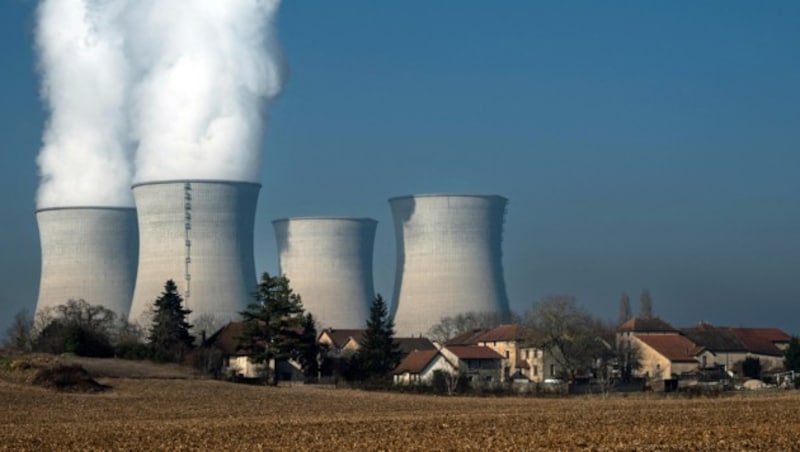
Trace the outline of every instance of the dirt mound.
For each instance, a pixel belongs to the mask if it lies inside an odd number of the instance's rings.
[[[88,372],[81,365],[59,365],[61,364],[40,369],[35,373],[30,384],[60,391],[71,392],[101,392],[110,389],[110,386],[101,384],[94,380]]]

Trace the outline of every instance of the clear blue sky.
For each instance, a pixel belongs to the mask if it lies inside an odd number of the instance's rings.
[[[635,309],[641,288],[651,289],[656,314],[679,326],[703,320],[718,324],[780,327],[790,333],[800,333],[800,1],[707,1],[501,1],[286,1],[282,7],[277,25],[289,66],[289,82],[271,112],[257,222],[256,255],[258,271],[277,271],[272,218],[306,215],[366,215],[379,220],[375,262],[376,288],[387,297],[393,291],[394,239],[387,197],[426,192],[496,193],[510,198],[504,241],[505,276],[513,309],[520,311],[548,294],[573,294],[589,311],[613,320],[621,291],[630,293]],[[39,272],[39,244],[34,214],[37,179],[35,161],[44,119],[32,51],[33,1],[7,0],[0,5],[0,47],[3,55],[0,114],[3,141],[0,156],[0,329],[22,308],[35,309]]]

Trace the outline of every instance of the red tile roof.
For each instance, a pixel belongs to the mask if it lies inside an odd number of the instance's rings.
[[[750,353],[779,356],[784,354],[776,345],[776,343],[788,343],[791,339],[789,335],[777,328],[729,328],[740,339]]]
[[[634,337],[642,341],[663,356],[673,362],[696,362],[695,356],[703,349],[684,336],[676,335],[655,335],[639,334]]]
[[[526,339],[530,336],[530,332],[525,328],[517,324],[503,324],[489,330],[477,337],[476,342],[504,342],[521,341]]]
[[[392,374],[401,374],[407,372],[414,374],[419,374],[428,366],[439,353],[439,351],[434,349],[435,350],[417,350],[410,353],[403,359],[393,371]]]
[[[460,359],[502,359],[503,357],[493,350],[487,347],[470,345],[463,346],[463,345],[449,345],[445,348],[451,352]]]
[[[472,329],[462,333],[450,339],[445,342],[446,345],[473,345],[477,343],[477,338],[484,334],[488,330],[480,328],[478,329]]]

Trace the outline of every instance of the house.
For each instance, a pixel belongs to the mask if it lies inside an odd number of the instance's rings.
[[[416,350],[409,353],[392,372],[394,384],[428,384],[432,382],[434,372],[440,370],[455,375],[460,373],[466,376],[467,380],[475,384],[480,383],[496,383],[501,381],[501,366],[502,356],[487,347],[472,345],[457,345],[453,346],[443,346],[437,350]]]
[[[714,326],[708,323],[703,322],[694,327],[681,329],[682,334],[705,349],[699,356],[702,368],[721,366],[728,370],[732,369],[735,364],[743,361],[747,358],[758,358],[764,369],[778,369],[783,367],[784,352],[791,337],[778,328],[743,328],[721,327]]]
[[[442,347],[440,351],[448,360],[458,362],[458,371],[466,376],[468,381],[475,383],[481,382],[488,383],[496,383],[502,381],[502,364],[503,356],[488,347],[473,345],[455,345]]]
[[[256,363],[251,359],[249,354],[239,348],[240,339],[243,335],[246,327],[246,322],[230,322],[215,333],[204,342],[203,346],[209,348],[218,350],[222,356],[221,374],[230,379],[250,379],[265,378],[268,369],[277,372],[277,379],[283,381],[302,380],[303,377],[300,364],[292,360],[264,363]]]
[[[667,379],[678,378],[681,374],[697,372],[699,366],[698,357],[703,349],[688,338],[679,334],[637,334],[629,337],[630,344],[640,350],[641,355],[641,367],[634,373],[638,376],[657,379]]]
[[[327,328],[320,333],[317,340],[318,344],[326,348],[328,356],[335,359],[345,357],[351,355],[357,351],[360,346],[360,343],[366,330],[364,329],[339,329]]]
[[[222,374],[228,378],[243,378],[247,379],[263,377],[267,368],[264,363],[255,363],[250,359],[248,354],[239,349],[239,338],[243,335],[246,324],[243,322],[230,322],[207,339],[203,345],[209,348],[213,348],[220,351],[222,355],[222,363],[221,370]]]
[[[410,352],[399,364],[392,372],[394,384],[400,384],[405,385],[414,384],[429,385],[433,380],[433,376],[436,371],[443,371],[453,375],[458,374],[458,363],[452,362],[438,350],[434,348],[433,350],[418,350]]]
[[[318,343],[327,347],[329,357],[338,358],[353,354],[359,350],[363,341],[366,330],[362,329],[329,329],[322,330],[319,336]],[[393,339],[399,351],[403,357],[415,350],[435,350],[436,348],[432,342],[428,339],[423,337],[397,337]]]
[[[788,334],[777,328],[729,328],[739,339],[743,344],[747,351],[748,357],[758,358],[761,362],[763,369],[781,369],[784,365],[784,354],[789,345],[791,338]]]
[[[707,369],[717,367],[721,367],[726,370],[732,369],[735,364],[744,360],[748,355],[747,349],[743,343],[735,333],[727,328],[716,327],[708,323],[702,322],[695,327],[685,328],[681,329],[681,333],[697,345],[703,348],[698,357],[701,369]]]
[[[477,345],[484,346],[490,348],[502,356],[503,360],[501,364],[503,382],[512,378],[516,381],[542,382],[549,378],[557,378],[564,372],[551,351],[541,345],[543,341],[531,330],[517,324],[502,324],[492,329],[478,333],[474,330],[447,342],[464,342],[471,340]]]

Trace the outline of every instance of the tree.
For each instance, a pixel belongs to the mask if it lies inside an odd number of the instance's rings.
[[[399,364],[401,356],[397,345],[394,340],[394,323],[388,316],[386,304],[379,293],[372,303],[366,329],[361,346],[351,361],[353,376],[356,380],[375,379],[381,379]]]
[[[285,276],[272,277],[265,271],[254,295],[255,302],[248,305],[247,309],[241,312],[245,326],[239,345],[240,349],[250,354],[250,359],[257,363],[264,363],[268,367],[271,362],[279,360],[287,360],[293,356],[300,341],[304,312],[300,295],[293,293],[288,280]],[[272,383],[277,384],[277,374],[272,371]]]
[[[70,299],[64,304],[41,310],[37,315],[34,323],[35,335],[32,345],[33,349],[37,351],[56,354],[63,353],[74,353],[80,356],[103,357],[113,356],[112,338],[117,317],[114,312],[100,305],[92,305],[82,299]]]
[[[187,351],[194,346],[194,338],[189,331],[192,327],[186,320],[191,311],[182,307],[183,299],[178,293],[176,284],[171,279],[166,282],[161,296],[154,301],[153,318],[149,332],[148,341],[152,359],[156,361],[180,362]]]
[[[640,317],[648,319],[653,317],[653,307],[652,300],[649,289],[644,289],[640,296]]]
[[[577,305],[575,298],[571,296],[551,296],[543,299],[532,306],[526,314],[526,324],[539,338],[539,346],[545,350],[549,351],[556,362],[565,372],[570,379],[574,379],[578,373],[591,371],[595,363],[595,359],[608,354],[608,345],[602,339],[604,329],[602,323],[593,317]]]
[[[311,313],[307,313],[303,319],[301,325],[302,328],[295,351],[295,360],[299,362],[307,381],[314,381],[319,377],[320,359],[321,359],[320,350],[317,341],[317,336],[316,321]]]
[[[618,326],[623,324],[632,317],[630,301],[628,294],[623,292],[620,298],[619,307],[618,322]]]
[[[5,347],[15,349],[21,351],[26,351],[30,350],[32,337],[32,319],[27,310],[23,309],[16,314],[12,323],[7,330],[5,339],[3,344]]]
[[[449,316],[441,318],[438,324],[434,325],[428,332],[428,337],[438,342],[442,343],[458,335],[474,329],[491,329],[503,323],[503,316],[495,312],[468,312],[466,313],[461,313],[455,316]]]
[[[800,372],[800,338],[796,336],[793,336],[790,341],[788,347],[785,351],[784,367],[787,371],[791,371]],[[799,380],[800,380],[800,377],[795,377]]]

